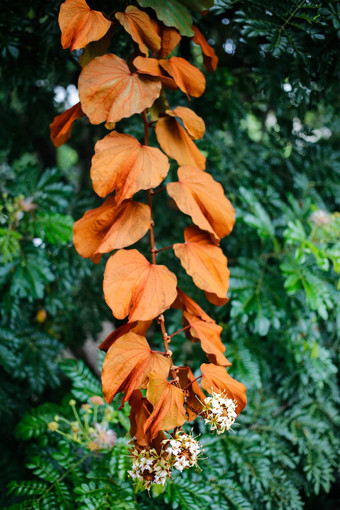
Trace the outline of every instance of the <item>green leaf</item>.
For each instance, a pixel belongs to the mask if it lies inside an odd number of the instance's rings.
[[[72,383],[72,394],[82,402],[87,402],[91,396],[102,395],[102,391],[100,383],[98,379],[86,365],[83,361],[79,360],[77,361],[69,359],[60,363],[60,368],[65,375],[71,379]]]
[[[191,27],[192,25],[192,18],[187,8],[178,1],[176,0],[137,0],[141,7],[150,7],[156,12],[157,18],[163,22],[166,26],[177,28],[182,35],[192,37],[194,33]]]
[[[214,0],[180,0],[181,2],[182,3],[186,5],[190,10],[200,12],[210,9],[214,4]]]
[[[0,254],[5,264],[9,262],[19,254],[20,250],[20,245],[19,240],[23,237],[20,233],[14,230],[10,229],[0,228]]]
[[[68,242],[72,239],[72,229],[74,221],[72,217],[68,215],[64,215],[56,213],[49,213],[39,212],[36,216],[34,224],[35,231],[35,235],[45,240],[45,239],[52,244],[64,244]]]
[[[14,272],[10,292],[12,296],[26,297],[30,300],[43,298],[45,293],[45,287],[56,278],[52,271],[50,262],[47,257],[47,253],[41,249],[33,246],[28,246],[23,250],[21,259]]]

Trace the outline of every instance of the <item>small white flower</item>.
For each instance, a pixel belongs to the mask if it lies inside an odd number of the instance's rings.
[[[205,423],[210,425],[211,430],[216,430],[218,434],[222,433],[226,430],[230,430],[237,417],[236,408],[236,401],[226,397],[224,393],[217,393],[213,392],[212,397],[208,397],[204,400],[203,407],[201,414]]]

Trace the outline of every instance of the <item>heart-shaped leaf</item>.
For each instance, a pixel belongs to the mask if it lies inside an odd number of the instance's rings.
[[[187,8],[177,0],[137,0],[139,5],[142,7],[150,7],[156,12],[157,18],[163,22],[168,27],[176,27],[182,35],[190,37],[194,35],[192,28],[192,18]]]
[[[237,404],[236,411],[238,415],[245,407],[247,403],[246,392],[245,386],[241,383],[232,378],[224,367],[220,367],[212,364],[202,364],[201,367],[202,376],[201,383],[202,388],[211,394],[212,392],[221,393],[225,392],[225,395],[229,398],[236,400]]]
[[[144,321],[153,319],[160,315],[163,311],[170,307],[176,298],[177,292],[176,288],[177,282],[177,277],[163,265],[157,265],[149,263],[145,257],[136,250],[120,250],[110,257],[106,265],[104,276],[104,293],[105,299],[113,314],[118,319],[123,319],[128,316],[130,322],[139,320]]]
[[[225,300],[229,284],[229,271],[227,267],[227,259],[220,248],[211,242],[211,238],[208,234],[193,226],[190,226],[185,229],[184,235],[185,239],[185,244],[175,244],[173,247],[176,255],[180,260],[182,265],[186,271],[192,278],[197,287],[213,294]]]
[[[186,60],[180,57],[173,56],[169,59],[163,59],[159,61],[160,65],[174,80],[178,86],[187,96],[189,100],[191,96],[196,97],[200,97],[203,93],[205,89],[205,78],[202,72]]]
[[[91,176],[95,192],[100,196],[104,197],[115,190],[115,198],[118,205],[122,200],[130,198],[138,191],[158,186],[168,173],[169,167],[169,162],[167,157],[157,148],[141,145],[138,140],[131,136],[126,134],[121,134],[114,131],[101,140],[96,143],[95,150],[95,154],[92,159]]]
[[[128,6],[124,13],[118,12],[115,15],[119,22],[130,35],[134,41],[138,44],[140,51],[146,55],[148,55],[148,51],[149,47],[153,52],[158,52],[161,48],[161,39],[156,30],[148,14],[134,6]]]
[[[156,126],[156,134],[158,142],[165,153],[170,157],[176,160],[179,165],[192,165],[202,169],[205,169],[206,160],[205,156],[201,153],[187,132],[176,119],[168,116],[158,119]]]
[[[141,75],[136,73],[132,73],[124,60],[113,54],[107,54],[95,58],[83,68],[80,74],[78,85],[80,99],[83,110],[92,124],[99,124],[105,121],[110,123],[119,121],[124,118],[131,117],[134,113],[139,113],[152,106],[153,102],[158,98],[161,90],[161,83],[158,79]]]
[[[230,202],[225,196],[221,184],[215,181],[211,175],[192,166],[181,166],[178,171],[179,183],[168,183],[167,190],[169,194],[175,201],[179,209],[186,214],[191,215],[192,220],[200,229],[205,230],[214,236],[216,242],[218,243],[221,238],[230,234],[235,222],[235,212]]]
[[[146,383],[150,372],[154,371],[160,376],[167,377],[171,366],[171,362],[166,356],[152,351],[148,343],[145,338],[130,331],[116,340],[108,350],[105,357],[102,370],[102,380],[103,392],[105,400],[110,403],[117,393],[123,392],[124,396],[122,400],[122,404],[128,399],[134,390],[142,388],[146,388]]]
[[[102,38],[110,28],[111,22],[103,16],[101,12],[90,9],[85,0],[67,0],[61,5],[58,19],[60,28],[62,33],[61,38],[62,47],[65,49],[69,47],[71,51],[83,48],[92,41],[96,41]]]

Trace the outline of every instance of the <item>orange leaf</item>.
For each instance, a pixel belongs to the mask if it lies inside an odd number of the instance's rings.
[[[216,70],[218,63],[218,58],[216,54],[214,49],[210,46],[202,34],[196,26],[192,26],[193,31],[194,29],[195,34],[192,41],[201,47],[203,55],[203,60],[205,68],[210,72],[212,72]]]
[[[189,313],[189,314],[199,318],[204,321],[211,323],[215,323],[215,321],[192,299],[187,295],[178,287],[178,294],[176,300],[172,305],[172,308],[178,308]]]
[[[159,431],[163,430],[167,431],[176,427],[183,425],[187,419],[185,410],[183,406],[184,402],[184,395],[181,389],[176,387],[167,381],[166,378],[152,371],[149,375],[149,381],[147,387],[147,400],[152,403],[153,407],[152,413],[146,422],[144,428],[145,432],[151,434],[151,439],[154,439],[157,435]]]
[[[152,411],[152,406],[147,399],[142,397],[140,390],[135,390],[131,395],[129,402],[131,409],[129,418],[130,420],[130,436],[135,438],[136,443],[142,446],[147,446],[150,444],[151,440],[150,434],[146,435],[144,431],[144,425],[146,421],[150,415]]]
[[[181,35],[179,33],[176,29],[167,27],[163,25],[161,29],[161,49],[159,53],[159,56],[164,58],[168,56],[175,48],[179,43],[181,39]]]
[[[185,239],[185,244],[175,244],[173,247],[176,255],[180,260],[182,265],[186,271],[192,278],[197,287],[208,292],[215,294],[220,298],[225,299],[229,284],[229,271],[227,267],[227,259],[224,255],[221,249],[212,243],[210,235],[193,226],[190,226],[185,229],[184,235]]]
[[[131,409],[129,418],[130,420],[130,436],[135,438],[135,442],[141,446],[153,446],[159,453],[162,446],[162,441],[167,438],[163,432],[159,432],[156,438],[152,441],[150,431],[146,435],[144,431],[144,425],[149,416],[151,415],[153,406],[144,396],[143,398],[140,390],[135,390],[131,395],[129,402]]]
[[[159,64],[159,60],[155,58],[148,58],[139,56],[134,59],[133,64],[137,70],[139,74],[145,74],[156,77],[159,77],[163,84],[168,88],[173,90],[178,88],[174,80],[163,71]]]
[[[125,13],[117,12],[115,15],[119,22],[130,35],[132,38],[138,45],[141,52],[148,55],[148,47],[154,52],[160,51],[161,45],[161,39],[154,27],[154,26],[148,14],[133,6],[128,6],[125,11]]]
[[[237,406],[236,411],[238,415],[243,410],[247,403],[246,392],[245,386],[241,383],[232,378],[224,367],[219,367],[212,364],[202,364],[201,367],[202,374],[201,385],[203,389],[210,393],[215,392],[220,393],[224,391],[228,397],[237,401]]]
[[[147,331],[150,327],[154,321],[135,321],[130,323],[126,323],[119,327],[114,330],[98,347],[100,350],[107,351],[116,340],[127,333],[131,331],[141,336],[145,336]]]
[[[73,239],[75,247],[79,254],[86,258],[91,257],[93,262],[98,263],[102,254],[129,246],[133,244],[143,237],[150,228],[151,220],[151,212],[148,205],[128,200],[117,205],[114,197],[108,197],[100,207],[87,211],[82,218],[75,222],[73,229],[74,234]]]
[[[70,138],[72,130],[73,122],[78,119],[85,115],[82,110],[80,103],[79,101],[78,103],[64,112],[54,118],[53,122],[50,125],[50,133],[51,139],[55,147],[58,147],[62,145]]]
[[[175,118],[167,117],[159,118],[156,125],[156,134],[158,142],[165,153],[170,157],[176,160],[179,165],[192,165],[202,169],[205,169],[206,158],[199,150],[186,131]]]
[[[158,98],[161,90],[161,82],[157,79],[140,75],[136,73],[132,73],[124,60],[113,54],[107,54],[94,59],[81,70],[78,85],[80,99],[83,110],[89,118],[92,124],[99,124],[105,121],[112,122],[117,122],[124,118],[129,117],[136,113],[140,113],[144,110],[152,105],[154,101]]]
[[[172,273],[163,265],[156,265],[149,263],[145,257],[136,250],[120,250],[110,257],[106,265],[104,276],[104,295],[107,303],[116,318],[123,319],[129,315],[129,322],[138,320],[145,321],[153,319],[169,308],[175,299],[177,294],[176,286],[177,282],[176,276]]]
[[[160,60],[160,65],[174,80],[178,86],[187,96],[189,100],[191,96],[196,97],[200,97],[203,93],[205,89],[205,78],[202,72],[183,58],[173,56],[168,60],[164,59]]]
[[[117,339],[111,346],[107,352],[104,361],[102,371],[102,378],[103,394],[106,401],[110,403],[117,393],[124,392],[124,396],[122,400],[122,404],[128,399],[134,390],[146,387],[146,383],[150,372],[155,371],[159,377],[167,377],[171,366],[170,360],[163,355],[152,351],[148,343],[145,338],[132,332],[129,332]]]
[[[158,186],[168,173],[169,167],[168,158],[157,148],[141,145],[133,136],[112,132],[96,143],[95,150],[95,154],[92,160],[91,175],[95,192],[100,196],[104,197],[113,191],[117,191],[115,197],[118,205],[123,200],[131,197],[138,191]]]
[[[91,9],[84,0],[67,0],[61,5],[58,19],[60,28],[62,33],[61,38],[62,47],[65,49],[69,47],[71,51],[83,48],[89,43],[100,39],[104,36],[111,26],[111,22],[104,17],[102,13]]]
[[[172,117],[176,117],[180,118],[183,122],[184,126],[191,138],[196,139],[200,139],[204,135],[205,129],[205,124],[202,118],[197,115],[194,111],[186,107],[179,106],[172,110],[166,110],[166,114]]]
[[[180,385],[183,390],[185,389],[186,395],[185,401],[188,405],[186,409],[188,416],[188,421],[194,420],[202,410],[202,403],[205,399],[205,395],[201,389],[198,383],[195,379],[194,375],[189,367],[184,367],[179,367],[177,374],[179,378]],[[194,412],[192,409],[196,410],[198,412]]]
[[[226,304],[229,300],[229,298],[228,297],[222,298],[220,298],[213,293],[205,292],[205,295],[208,301],[216,306],[222,306]]]
[[[227,236],[231,231],[235,222],[235,212],[230,202],[225,196],[221,184],[215,181],[211,175],[192,166],[183,166],[178,169],[178,183],[168,183],[167,190],[169,194],[175,201],[178,207],[182,212],[191,216],[192,220],[197,226],[213,235],[217,244],[221,238]]]
[[[220,336],[223,328],[215,323],[210,322],[206,322],[184,311],[183,315],[191,327],[189,331],[192,339],[199,339],[203,350],[208,356],[209,360],[218,365],[225,366],[230,366],[231,364],[223,354],[225,351],[225,347],[222,342]]]

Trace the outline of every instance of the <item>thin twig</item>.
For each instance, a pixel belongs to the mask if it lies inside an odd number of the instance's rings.
[[[199,379],[203,377],[202,373],[201,375],[196,378],[187,385],[183,390],[183,391],[187,389],[195,382],[199,380]]]
[[[191,327],[190,324],[182,328],[174,333],[170,335],[169,334],[169,338],[171,338],[180,333],[184,331],[189,329]]]
[[[158,316],[157,321],[160,326],[161,331],[165,350],[165,354],[169,357],[171,364],[170,372],[172,376],[175,383],[179,386],[179,380],[177,374],[177,370],[174,366],[172,358],[172,352],[169,348],[169,340],[170,338],[166,331],[164,318],[163,314]],[[147,198],[148,204],[150,208],[151,213],[150,236],[150,246],[151,258],[152,264],[156,264],[156,257],[157,251],[155,244],[154,223],[152,215],[152,198],[153,190],[149,189],[147,192]],[[144,145],[149,145],[149,125],[147,117],[146,110],[144,110],[142,114],[143,121],[144,125]]]
[[[170,249],[174,248],[173,247],[173,245],[170,245],[159,249],[155,249],[155,253],[157,254],[157,253]]]

